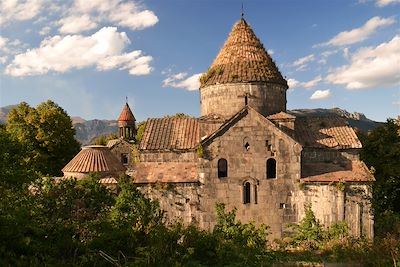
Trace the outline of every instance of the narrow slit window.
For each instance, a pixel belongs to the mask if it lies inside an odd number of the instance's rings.
[[[251,186],[249,182],[245,182],[243,186],[243,203],[246,204],[250,203],[250,196],[251,190]]]
[[[276,160],[272,158],[270,158],[271,159],[268,159],[266,164],[267,166],[266,165],[267,169],[266,167],[267,175],[267,179],[271,179],[276,178]]]
[[[128,154],[123,153],[122,155],[121,153],[121,162],[123,165],[127,165],[128,163]]]
[[[257,204],[258,203],[258,199],[257,192],[258,194],[257,189],[257,185],[254,185],[254,203]]]
[[[222,158],[218,160],[218,176],[219,178],[226,177],[227,177],[228,171],[228,165],[227,160]]]

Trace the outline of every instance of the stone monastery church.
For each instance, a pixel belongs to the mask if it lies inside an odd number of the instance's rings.
[[[284,237],[287,223],[298,223],[304,216],[305,206],[310,205],[316,216],[325,226],[345,220],[350,227],[352,234],[373,238],[373,219],[367,199],[370,194],[369,185],[374,179],[365,165],[358,157],[361,144],[352,128],[341,117],[306,117],[290,115],[286,109],[286,93],[289,86],[272,59],[243,17],[234,26],[227,40],[207,72],[201,77],[200,96],[201,118],[176,117],[148,119],[140,142],[136,142],[136,149],[132,149],[136,131],[135,118],[128,104],[124,106],[118,121],[120,139],[110,140],[107,147],[92,146],[86,147],[63,169],[65,176],[81,177],[89,172],[103,173],[101,181],[106,184],[117,184],[119,176],[127,167],[134,183],[138,185],[145,194],[154,199],[158,199],[169,221],[179,220],[186,224],[194,223],[205,229],[211,229],[216,223],[215,203],[224,203],[227,210],[237,208],[237,218],[243,222],[264,223],[270,227],[271,238]]]

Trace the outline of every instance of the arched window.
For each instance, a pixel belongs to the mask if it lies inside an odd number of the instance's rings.
[[[228,167],[227,160],[222,158],[218,160],[218,176],[219,178],[226,177],[227,177],[228,171]]]
[[[268,158],[266,165],[267,179],[271,179],[276,178],[276,160],[272,158],[270,158],[269,160]]]
[[[251,187],[250,182],[245,182],[243,186],[243,203],[246,204],[250,203],[250,195]]]

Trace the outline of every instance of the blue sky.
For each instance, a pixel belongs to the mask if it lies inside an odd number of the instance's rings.
[[[1,0],[0,8],[0,107],[25,101],[34,106],[48,99],[54,100],[72,116],[79,116],[86,119],[115,119],[124,105],[126,95],[138,121],[180,112],[196,116],[200,114],[198,84],[198,76],[207,70],[225,41],[234,23],[240,18],[241,6],[243,1],[246,19],[278,65],[281,72],[289,81],[288,100],[288,109],[305,108],[325,108],[340,107],[352,112],[361,112],[371,119],[382,121],[400,114],[400,0],[243,0],[148,0],[144,1],[130,0],[72,0],[68,1],[52,0]]]

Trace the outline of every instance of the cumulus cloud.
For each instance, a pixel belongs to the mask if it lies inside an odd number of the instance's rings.
[[[63,25],[59,28],[59,32],[64,33],[77,33],[93,29],[97,27],[97,24],[91,20],[91,18],[86,14],[82,14],[84,15],[76,16],[71,16],[60,19],[58,24]]]
[[[311,80],[307,82],[303,83],[302,84],[303,87],[307,89],[314,87],[320,82],[322,81],[322,77],[320,75]]]
[[[400,0],[376,0],[376,5],[379,7],[384,7],[388,5],[395,4],[399,4],[400,2]]]
[[[158,22],[158,18],[153,11],[147,9],[137,0],[123,1],[125,0],[72,0],[65,3],[61,1],[31,0],[2,0],[0,3],[0,24],[8,24],[15,21],[19,21],[28,20],[40,15],[40,16],[34,23],[40,23],[50,18],[55,19],[56,23],[60,25],[59,32],[65,34],[78,33],[97,28],[99,24],[108,24],[112,23],[117,26],[127,27],[133,30],[140,30],[154,25]]]
[[[292,89],[297,88],[300,84],[300,82],[298,80],[291,78],[287,80],[288,85],[290,89]]]
[[[27,50],[26,52],[16,55],[13,60],[6,68],[5,73],[14,76],[25,76],[46,74],[50,71],[59,72],[63,73],[72,69],[80,69],[86,67],[95,66],[100,70],[107,70],[115,68],[124,69],[128,69],[130,74],[135,75],[141,75],[148,74],[151,70],[149,64],[152,59],[150,56],[143,56],[141,51],[133,51],[128,53],[124,53],[125,47],[131,43],[125,32],[118,32],[116,27],[104,27],[91,36],[73,35],[61,36],[57,35],[43,40],[38,48]]]
[[[298,59],[291,65],[297,68],[295,69],[298,71],[306,70],[305,69],[310,61],[311,62],[315,60],[315,55],[313,54],[311,54],[304,57]]]
[[[6,56],[0,56],[0,64],[5,64],[7,61],[8,57]]]
[[[85,25],[89,25],[93,26],[94,21],[104,21],[116,23],[119,26],[127,27],[134,30],[140,30],[154,25],[158,22],[158,18],[152,11],[144,9],[143,7],[134,1],[126,2],[119,0],[93,0],[89,1],[85,0],[75,0],[74,5],[70,8],[69,13],[74,17],[79,17],[86,16]],[[79,28],[76,27],[74,32],[78,32]]]
[[[329,45],[334,46],[342,46],[349,45],[363,41],[367,39],[371,35],[376,32],[377,29],[394,24],[397,21],[392,17],[387,18],[383,18],[376,16],[369,20],[362,26],[360,28],[356,28],[349,31],[345,31],[341,32],[328,41],[327,42],[315,45],[314,47],[327,46]]]
[[[320,59],[318,61],[319,64],[325,64],[327,63],[327,59],[331,56],[337,53],[339,51],[337,50],[329,50],[322,52],[320,55]]]
[[[312,100],[321,100],[326,99],[332,96],[331,95],[329,88],[328,90],[316,90],[312,95],[310,98]]]
[[[382,43],[376,47],[366,47],[360,49],[350,56],[350,64],[338,68],[333,71],[327,76],[326,80],[331,83],[345,85],[347,89],[361,89],[368,88],[391,87],[400,86],[400,35],[396,35],[393,39],[386,43]]]
[[[314,87],[319,83],[322,81],[322,77],[320,75],[307,82],[301,82],[295,79],[291,78],[287,80],[289,88],[291,89],[298,88],[304,88],[309,89]]]
[[[46,26],[42,28],[39,32],[40,35],[46,35],[51,31],[51,27],[50,26]]]
[[[39,14],[44,5],[44,0],[2,0],[0,3],[0,25],[4,25],[9,23],[13,21],[23,21],[31,19]]]
[[[8,38],[1,36],[0,37],[0,51],[6,52],[4,51],[7,49],[6,45],[8,41]]]
[[[163,80],[163,87],[183,88],[187,90],[192,91],[199,89],[200,85],[200,81],[199,80],[202,73],[200,73],[194,74],[188,77],[187,78],[188,74],[185,72],[180,72],[182,73],[173,74]]]

